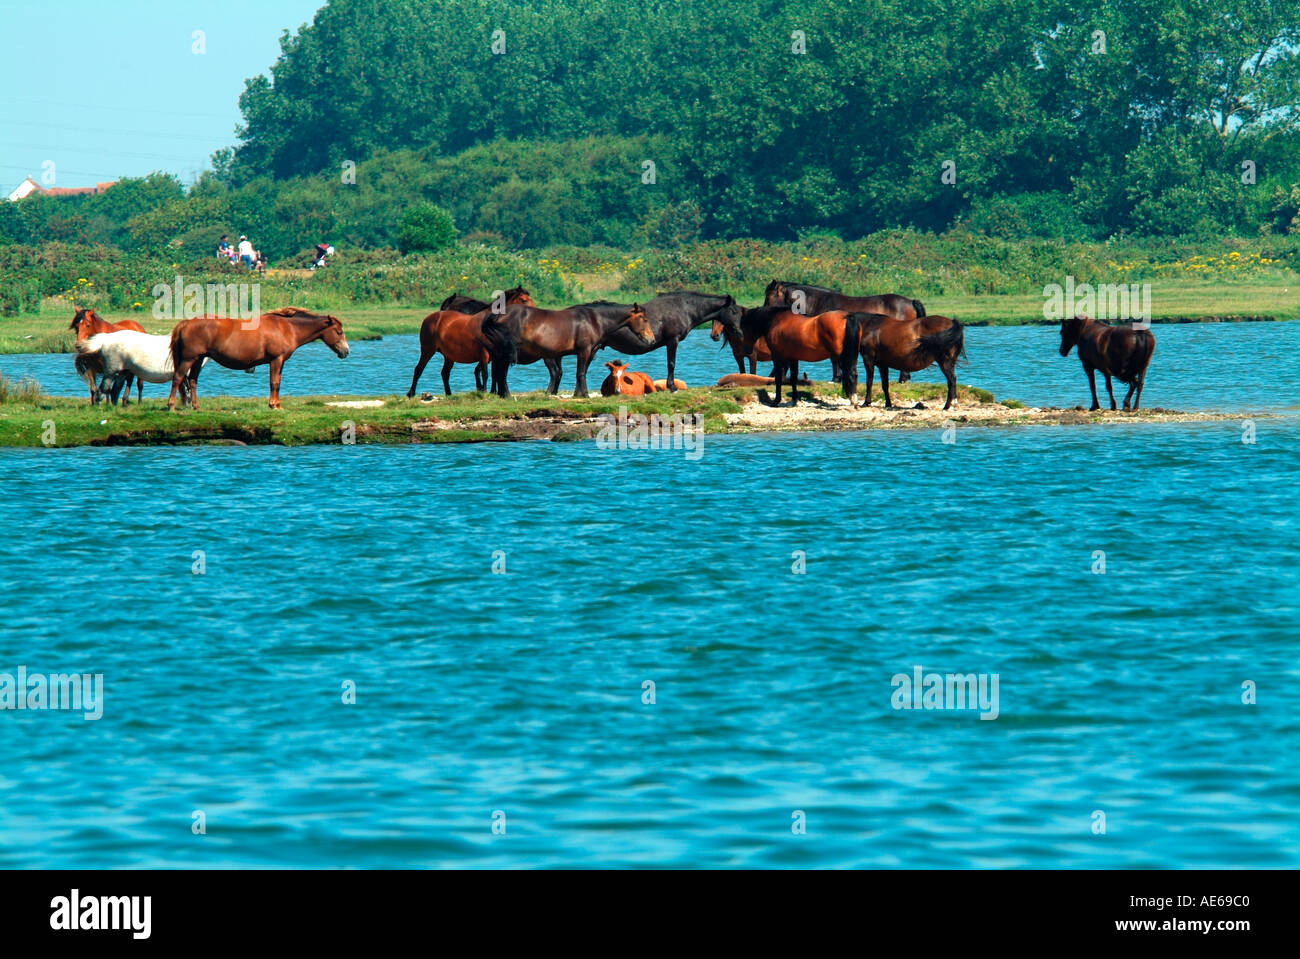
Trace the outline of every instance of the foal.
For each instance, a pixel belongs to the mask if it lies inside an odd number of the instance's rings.
[[[1091,411],[1100,409],[1094,374],[1098,369],[1103,373],[1112,411],[1117,408],[1112,388],[1112,376],[1130,386],[1123,402],[1123,410],[1134,410],[1138,410],[1146,373],[1155,345],[1155,338],[1151,331],[1130,326],[1112,326],[1094,321],[1085,315],[1063,320],[1061,331],[1060,355],[1065,358],[1077,344],[1079,358],[1089,379],[1092,398]]]

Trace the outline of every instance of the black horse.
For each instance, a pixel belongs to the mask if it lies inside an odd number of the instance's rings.
[[[611,333],[602,344],[626,355],[642,355],[660,348],[666,348],[668,389],[675,392],[675,364],[678,345],[695,327],[709,321],[712,315],[734,301],[730,296],[713,295],[691,291],[660,293],[643,306],[655,338],[653,343],[647,344],[629,328],[622,328]]]
[[[1092,399],[1091,411],[1100,409],[1095,380],[1095,371],[1100,370],[1104,376],[1112,410],[1117,409],[1112,387],[1112,376],[1130,386],[1122,405],[1124,410],[1138,409],[1147,369],[1154,351],[1155,339],[1150,330],[1126,326],[1112,326],[1094,321],[1085,315],[1066,319],[1062,322],[1060,353],[1064,358],[1077,344],[1078,354],[1089,380]]]
[[[773,279],[766,288],[764,305],[789,305],[805,315],[814,315],[830,311],[861,312],[886,315],[909,321],[927,316],[922,301],[907,298],[900,294],[887,294],[867,296],[850,296],[828,288]],[[840,378],[840,365],[838,359],[832,359],[832,379],[838,382]],[[909,371],[900,371],[899,382],[910,381]]]
[[[503,314],[487,313],[481,327],[484,345],[488,351],[491,363],[491,391],[502,397],[509,397],[508,368],[515,363],[526,365],[543,359],[550,374],[547,393],[557,393],[562,373],[560,358],[573,354],[577,361],[574,397],[587,396],[586,374],[592,358],[611,334],[626,327],[648,346],[654,339],[644,308],[639,305],[600,301],[559,310],[549,310],[517,304],[510,305]]]

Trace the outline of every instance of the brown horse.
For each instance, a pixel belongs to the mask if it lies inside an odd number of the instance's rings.
[[[864,296],[850,296],[828,288],[773,279],[766,288],[764,305],[790,305],[798,312],[811,315],[834,310],[883,314],[893,316],[901,320],[912,320],[927,316],[922,301],[907,298],[900,294],[887,294]],[[832,379],[838,381],[840,377],[839,363],[833,359]],[[907,382],[910,378],[908,371],[900,371],[899,382]]]
[[[111,323],[100,318],[93,308],[76,308],[74,316],[69,326],[75,333],[76,342],[80,342],[95,334],[127,330],[144,332],[143,326],[132,320],[125,320],[118,323]],[[74,361],[75,370],[87,383],[90,389],[90,398],[93,405],[97,395],[97,382],[102,372],[102,364],[97,354],[83,355],[79,354]],[[138,403],[142,398],[143,381],[128,372],[124,379],[125,390],[124,405],[128,403],[132,380],[136,380]],[[116,402],[116,387],[113,392],[112,401]]]
[[[656,391],[654,381],[649,375],[642,372],[629,370],[626,362],[610,361],[604,364],[610,371],[601,386],[601,394],[605,396],[620,395],[637,396]]]
[[[729,329],[719,316],[715,316],[711,328],[711,338],[716,342],[725,336],[737,363],[739,374],[745,374],[745,359],[749,359],[749,374],[756,374],[757,362],[770,362],[772,358],[765,339],[759,337],[752,345],[747,353],[743,340],[743,336]],[[774,378],[763,378],[774,383]]]
[[[349,349],[341,322],[333,316],[318,314],[296,307],[286,307],[263,314],[253,322],[235,318],[206,316],[180,321],[172,331],[171,344],[174,374],[168,405],[174,411],[177,392],[187,378],[191,405],[198,410],[197,377],[202,365],[198,360],[207,357],[228,368],[246,370],[265,364],[269,365],[269,406],[273,409],[281,408],[279,393],[283,365],[296,348],[320,338],[341,358],[347,357]]]
[[[545,359],[550,375],[547,392],[554,395],[558,390],[562,370],[559,360],[565,355],[575,355],[577,366],[574,397],[588,396],[586,375],[591,360],[610,334],[627,327],[646,344],[655,343],[655,334],[642,307],[635,303],[630,305],[600,301],[557,310],[550,310],[516,304],[511,306],[501,315],[488,314],[484,321],[483,330],[493,361],[492,390],[502,397],[510,396],[507,380],[510,363],[528,364]]]
[[[489,353],[481,335],[482,321],[492,305],[462,296],[453,295],[445,300],[440,309],[424,318],[420,331],[421,355],[415,367],[408,397],[414,397],[418,382],[427,364],[437,352],[443,355],[442,379],[446,395],[451,395],[450,375],[455,363],[474,363],[475,388],[481,391],[487,389]],[[517,303],[528,306],[535,305],[529,293],[520,286],[504,293],[506,305]]]
[[[1130,386],[1123,402],[1123,410],[1128,411],[1132,399],[1132,410],[1138,410],[1147,368],[1154,350],[1155,340],[1152,331],[1131,326],[1112,326],[1094,321],[1084,315],[1064,320],[1061,329],[1060,355],[1064,357],[1077,345],[1079,358],[1089,379],[1092,398],[1091,410],[1100,409],[1094,374],[1098,369],[1103,373],[1112,411],[1117,408],[1112,388],[1112,376]]]
[[[800,361],[810,362],[834,358],[839,360],[844,371],[841,385],[845,396],[856,406],[857,375],[856,364],[861,336],[860,321],[862,314],[833,311],[812,315],[796,313],[784,306],[765,306],[749,309],[734,305],[721,312],[722,321],[733,337],[739,333],[747,355],[759,338],[766,340],[773,359],[776,394],[774,406],[781,403],[781,389],[788,372],[793,406],[798,402],[798,365]]]
[[[955,365],[964,354],[964,327],[957,321],[943,316],[928,316],[911,320],[900,320],[893,316],[869,313],[859,313],[861,328],[860,354],[866,367],[866,404],[870,406],[874,371],[879,368],[886,408],[893,407],[888,387],[890,368],[906,372],[915,372],[937,363],[945,376],[948,388],[944,409],[949,409],[956,395]]]

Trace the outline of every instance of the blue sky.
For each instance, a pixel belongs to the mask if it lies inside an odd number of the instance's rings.
[[[0,11],[0,198],[30,174],[40,183],[44,161],[55,161],[56,186],[80,186],[160,170],[175,174],[188,183],[207,166],[213,150],[233,144],[240,117],[237,102],[246,78],[267,71],[278,55],[280,32],[307,24],[325,0],[217,0],[208,4],[181,0],[126,0],[113,4],[92,0],[56,0],[48,5],[6,3]],[[206,54],[194,54],[194,30],[205,31]]]

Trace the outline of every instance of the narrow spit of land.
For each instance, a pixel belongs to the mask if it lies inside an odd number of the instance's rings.
[[[269,410],[264,399],[203,396],[201,409],[171,413],[160,399],[126,407],[90,406],[86,399],[38,396],[0,401],[0,447],[48,447],[204,444],[286,445],[543,440],[561,441],[597,438],[621,417],[678,417],[706,433],[944,428],[948,424],[985,427],[1209,421],[1239,418],[1242,414],[1186,413],[1155,408],[1132,413],[1069,408],[1027,407],[1012,400],[999,402],[987,391],[962,385],[952,410],[942,410],[943,387],[928,383],[893,387],[894,408],[886,411],[878,388],[872,406],[852,408],[834,383],[817,383],[802,392],[799,405],[791,408],[787,394],[781,407],[766,406],[754,389],[695,388],[640,397],[590,397],[583,399],[539,393],[520,393],[507,400],[484,394],[365,397],[335,396],[283,397],[283,410]]]

